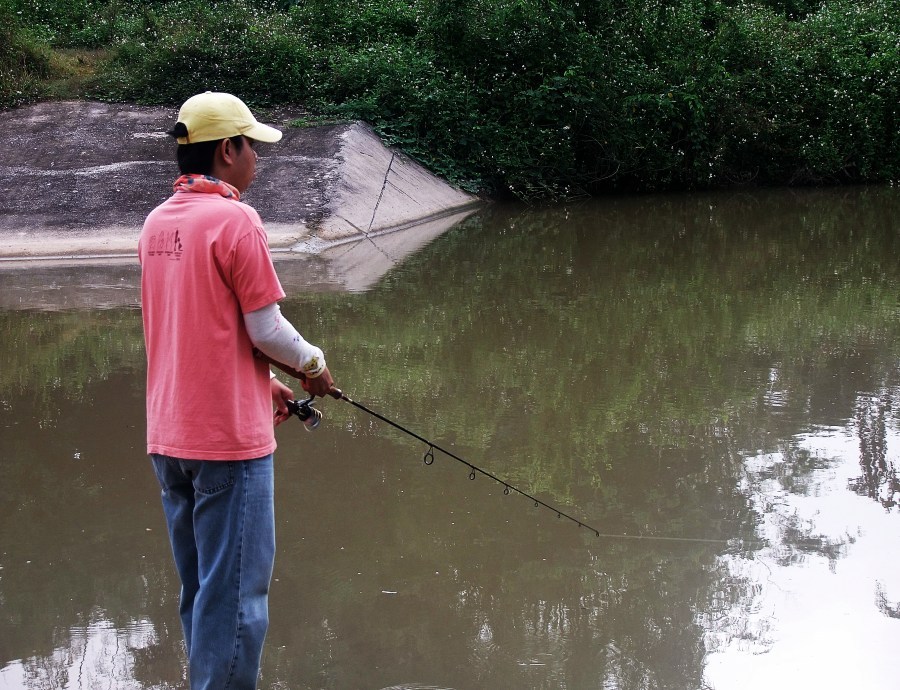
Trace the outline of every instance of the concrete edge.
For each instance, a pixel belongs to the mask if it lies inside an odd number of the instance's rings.
[[[362,232],[333,239],[323,239],[311,234],[304,225],[299,233],[295,225],[273,223],[273,228],[266,227],[270,250],[275,259],[287,259],[300,256],[316,256],[332,248],[390,235],[455,216],[465,217],[482,206],[483,202],[477,200],[455,207],[448,208],[426,216],[368,233]],[[32,245],[42,245],[39,241],[20,246],[21,254],[9,255],[0,255],[0,269],[23,269],[31,266],[40,267],[87,265],[114,265],[137,262],[137,251],[83,252],[65,252],[42,254],[33,251]],[[136,229],[130,246],[136,246],[140,229]]]

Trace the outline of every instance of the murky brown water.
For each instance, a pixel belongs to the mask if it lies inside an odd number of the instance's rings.
[[[896,410],[900,392],[900,192],[890,188],[606,200],[555,210],[493,208],[440,237],[365,293],[294,295],[283,308],[324,349],[346,393],[520,488],[598,528],[600,538],[492,482],[440,453],[430,467],[421,462],[427,447],[341,402],[325,401],[326,423],[310,435],[297,422],[280,427],[277,460],[278,556],[261,688],[558,688],[683,689],[896,687],[893,654],[900,639],[900,419]],[[0,445],[5,473],[0,502],[0,688],[184,688],[177,591],[157,490],[143,448],[143,352],[136,308],[76,312],[0,311]]]

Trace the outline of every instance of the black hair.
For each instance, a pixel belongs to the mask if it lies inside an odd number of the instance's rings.
[[[177,148],[177,162],[181,174],[198,174],[209,175],[212,171],[215,151],[222,139],[188,144],[179,144]],[[178,122],[167,134],[175,138],[187,137],[189,133],[186,126],[183,122]],[[244,143],[244,136],[238,135],[230,138],[238,151],[242,150]]]

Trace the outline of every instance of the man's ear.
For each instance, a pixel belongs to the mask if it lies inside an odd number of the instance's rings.
[[[216,150],[216,154],[225,165],[232,165],[234,162],[236,154],[236,149],[234,144],[230,138],[224,138],[219,144]]]

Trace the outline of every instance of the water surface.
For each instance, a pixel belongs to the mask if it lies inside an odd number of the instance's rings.
[[[563,688],[680,689],[894,687],[893,653],[900,638],[900,479],[898,268],[900,193],[887,188],[626,198],[551,209],[496,207],[467,220],[400,264],[368,292],[292,294],[282,308],[300,330],[325,348],[336,380],[350,396],[598,530],[600,537],[521,497],[437,451],[433,465],[422,463],[427,446],[336,400],[321,403],[327,419],[314,434],[293,423],[278,428],[277,481],[278,554],[261,688]],[[156,486],[144,453],[143,352],[137,308],[57,312],[0,311],[0,444],[6,474],[0,497],[0,688],[186,688],[174,574]]]

